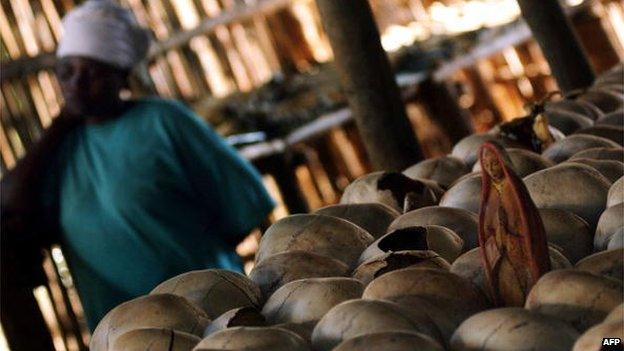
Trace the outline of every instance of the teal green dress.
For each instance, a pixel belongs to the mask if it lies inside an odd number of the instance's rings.
[[[83,126],[72,133],[64,143],[59,154],[56,194],[64,248],[91,331],[108,311],[119,303],[147,293],[164,280],[187,271],[208,268],[219,268],[241,271],[240,259],[224,240],[229,236],[240,237],[259,225],[275,205],[265,189],[258,172],[189,109],[179,102],[157,98],[138,100],[117,119]]]

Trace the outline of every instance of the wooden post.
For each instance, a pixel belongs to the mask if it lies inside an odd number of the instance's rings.
[[[270,29],[276,45],[278,57],[281,61],[280,63],[283,69],[284,73],[293,74],[309,69],[314,61],[313,53],[305,38],[302,25],[288,7],[277,11],[273,14],[267,15],[267,23]]]
[[[296,154],[289,150],[287,151],[273,154],[263,158],[255,160],[254,164],[261,172],[270,174],[275,180],[278,186],[282,199],[290,214],[305,213],[309,212],[309,207],[299,185],[295,171],[297,165]]]
[[[474,108],[477,108],[477,116],[482,115],[486,110],[491,112],[491,118],[484,120],[481,118],[477,118],[474,124],[478,126],[485,124],[487,129],[489,129],[503,120],[502,116],[497,107],[491,92],[487,85],[481,72],[477,65],[466,67],[463,71],[469,81],[472,88],[475,101]],[[475,129],[479,129],[477,126]]]
[[[587,56],[582,47],[573,29],[560,4],[557,0],[517,0],[523,15],[547,60],[560,89],[564,92],[588,87],[593,82],[595,75]]]
[[[338,1],[334,0],[317,0],[322,22],[334,52],[335,64],[369,156],[375,169],[380,170],[401,170],[422,159],[422,154],[408,118],[386,54],[381,45],[379,33],[374,21],[369,3],[365,0]]]
[[[272,174],[277,182],[285,204],[290,214],[303,213],[309,212],[309,208],[297,179],[295,171],[297,163],[294,159],[296,155],[290,152],[283,153],[285,154],[276,155],[273,161],[275,166],[275,170]]]
[[[430,118],[443,130],[453,145],[465,137],[473,133],[474,131],[470,115],[459,104],[457,94],[448,82],[437,82],[430,78],[424,81],[419,88],[419,99],[426,108]]]

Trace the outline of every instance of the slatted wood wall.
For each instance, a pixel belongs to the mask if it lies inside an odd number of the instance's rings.
[[[305,69],[331,58],[328,44],[322,33],[313,0],[120,0],[122,4],[133,10],[140,24],[151,29],[157,42],[150,51],[148,64],[139,70],[139,76],[148,92],[184,100],[190,103],[203,99],[221,97],[237,91],[247,91],[268,81],[274,74]],[[2,172],[10,169],[38,137],[42,129],[49,125],[60,109],[62,98],[53,70],[54,58],[52,54],[62,34],[61,19],[63,15],[81,1],[69,0],[3,0],[0,4],[0,32],[1,48],[0,55],[3,65],[0,102],[1,113],[0,134],[0,168]]]

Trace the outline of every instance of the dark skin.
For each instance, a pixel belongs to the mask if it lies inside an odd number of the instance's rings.
[[[1,207],[1,216],[3,253],[9,251],[8,256],[22,256],[23,252],[32,251],[32,245],[47,245],[51,239],[49,233],[55,231],[50,228],[58,228],[55,216],[46,215],[42,210],[40,202],[42,183],[59,147],[72,130],[85,123],[99,123],[119,116],[129,105],[119,97],[120,91],[128,85],[128,71],[86,57],[68,57],[58,60],[56,69],[59,82],[65,102],[61,112],[53,121],[50,127],[45,130],[41,138],[18,163],[15,167],[2,178]],[[36,233],[47,233],[46,238]]]
[[[84,119],[87,123],[97,123],[118,116],[127,107],[127,103],[120,98],[120,91],[128,86],[129,71],[92,59],[81,57],[66,57],[57,62],[56,73],[65,101],[64,110],[61,116],[72,118]]]

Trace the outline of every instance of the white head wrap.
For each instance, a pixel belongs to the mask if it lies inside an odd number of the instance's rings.
[[[68,13],[62,20],[64,32],[56,53],[57,57],[74,56],[82,56],[94,59],[126,69],[131,69],[146,57],[150,41],[149,32],[139,26],[131,11],[124,8],[112,0],[89,0]]]

